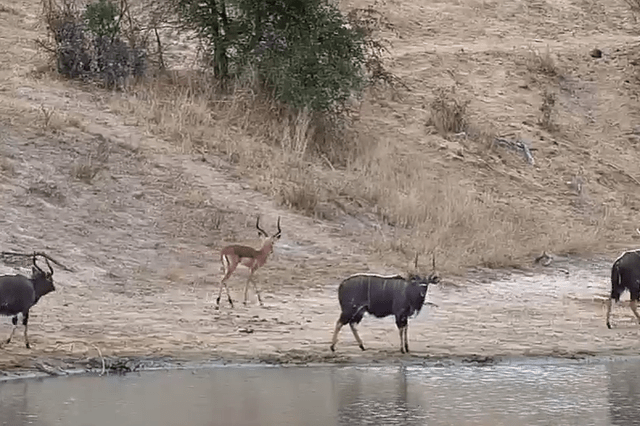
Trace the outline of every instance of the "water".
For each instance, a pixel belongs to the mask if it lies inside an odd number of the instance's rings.
[[[523,363],[486,366],[456,365],[437,367],[406,366],[362,367],[264,367],[260,366],[218,367],[189,370],[158,371],[110,377],[80,376],[9,381],[0,384],[0,424],[12,426],[30,425],[43,426],[181,425],[198,426],[227,425],[260,426],[303,425],[392,425],[625,425],[640,424],[640,361],[604,361],[596,363]]]

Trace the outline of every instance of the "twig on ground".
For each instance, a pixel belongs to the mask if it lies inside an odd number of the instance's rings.
[[[49,260],[62,269],[69,272],[74,272],[76,271],[72,268],[67,267],[55,259],[43,252],[22,253],[16,252],[10,252],[2,251],[0,254],[1,257],[20,256],[25,257],[29,257],[40,256],[45,258]]]

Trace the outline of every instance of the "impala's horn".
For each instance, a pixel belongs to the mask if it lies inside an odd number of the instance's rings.
[[[266,238],[268,238],[268,234],[262,229],[259,226],[259,221],[260,217],[258,214],[256,225],[257,230],[258,228],[259,234],[259,235],[263,236]]]
[[[274,238],[280,238],[282,231],[280,227],[280,216],[279,216],[277,221],[277,225],[278,231],[274,236]]]

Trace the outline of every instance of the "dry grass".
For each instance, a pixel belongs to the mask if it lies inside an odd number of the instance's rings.
[[[90,159],[81,160],[73,164],[71,173],[73,177],[86,183],[90,184],[100,171],[101,167],[89,158]]]
[[[470,100],[465,100],[456,94],[455,86],[450,88],[442,87],[437,88],[430,106],[430,116],[427,124],[435,127],[438,132],[443,135],[450,133],[459,133],[465,131],[468,123],[467,108]]]
[[[542,99],[526,84],[509,82],[536,80],[540,87],[550,87],[552,80],[571,68],[566,65],[567,52],[548,47],[539,51],[532,48],[523,54],[511,51],[470,54],[460,51],[439,53],[438,61],[416,55],[408,64],[415,69],[415,77],[407,73],[408,81],[415,78],[414,94],[382,93],[365,101],[370,110],[357,113],[365,118],[342,129],[304,112],[294,115],[273,104],[249,82],[240,82],[223,94],[208,76],[189,71],[172,72],[133,86],[126,93],[113,95],[110,108],[166,140],[185,153],[215,153],[234,165],[251,185],[287,207],[315,217],[331,220],[346,214],[379,221],[381,232],[366,235],[385,258],[390,253],[411,259],[416,250],[426,252],[437,250],[440,265],[448,271],[471,265],[511,266],[530,261],[532,255],[545,250],[555,252],[587,252],[596,247],[610,229],[612,220],[603,210],[574,209],[575,205],[597,205],[599,201],[566,200],[553,188],[547,191],[535,179],[563,176],[575,169],[569,154],[555,163],[566,162],[566,169],[550,167],[540,174],[525,168],[523,159],[500,150],[489,148],[501,130],[518,131],[537,121],[544,130],[565,129],[567,116],[550,90],[543,90]],[[55,128],[64,112],[41,110],[45,128]],[[73,173],[79,178],[93,179],[93,168],[80,165]],[[536,166],[543,163],[546,154],[536,150]],[[217,228],[217,222],[207,223],[195,216],[191,221]],[[72,123],[67,119],[64,123],[81,129],[83,121]],[[451,133],[464,134],[465,140],[453,139]],[[461,152],[447,156],[450,146]],[[452,74],[456,83],[450,87]]]
[[[539,123],[542,128],[546,130],[551,131],[555,130],[557,126],[555,121],[556,109],[556,97],[555,93],[545,88],[542,95],[542,103],[540,107],[541,115],[539,119]]]
[[[112,108],[128,115],[134,115],[147,124],[149,131],[171,141],[183,152],[214,152],[234,163],[255,188],[274,197],[281,204],[310,216],[331,220],[346,212],[357,216],[368,211],[376,213],[379,218],[392,226],[391,231],[370,237],[374,245],[382,254],[393,252],[401,258],[411,258],[416,250],[423,252],[439,251],[439,267],[452,271],[468,266],[480,264],[495,267],[520,265],[543,250],[559,252],[584,252],[593,249],[601,237],[597,227],[585,225],[579,217],[558,230],[546,208],[535,209],[525,203],[513,204],[493,194],[474,192],[471,186],[452,179],[435,179],[432,171],[424,167],[421,157],[406,155],[389,141],[381,141],[372,134],[363,134],[349,147],[341,146],[343,155],[350,157],[343,167],[334,166],[326,155],[313,149],[318,133],[311,118],[305,113],[294,116],[284,114],[259,95],[240,85],[230,94],[223,95],[194,75],[159,80],[137,88],[133,95],[114,97]],[[467,103],[452,90],[442,89],[436,92],[432,106],[432,124],[443,133],[463,131],[469,125],[466,110]]]
[[[92,183],[94,179],[104,168],[109,159],[110,153],[109,141],[99,136],[97,147],[88,155],[78,160],[72,165],[71,172],[71,176],[88,184]]]
[[[400,190],[392,180],[382,180],[373,176],[363,180],[363,189],[377,194],[378,204],[390,222],[396,226],[397,231],[389,237],[382,238],[378,248],[382,254],[394,249],[407,258],[417,251],[425,253],[437,251],[441,268],[451,271],[470,265],[482,265],[492,267],[510,267],[530,263],[533,254],[552,248],[555,252],[572,253],[586,253],[598,247],[606,216],[597,216],[599,222],[596,226],[586,224],[578,217],[558,229],[553,213],[544,208],[533,208],[524,204],[509,203],[494,194],[476,192],[468,185],[450,178],[433,181],[423,168],[416,167],[412,175],[405,177],[406,190]],[[365,187],[367,180],[371,184]]]
[[[640,205],[630,178],[598,161],[608,155],[608,162],[617,164],[619,156],[611,147],[626,141],[620,138],[628,115],[612,112],[622,104],[607,79],[597,80],[603,89],[594,108],[597,126],[572,126],[585,114],[575,105],[569,110],[565,96],[546,114],[539,90],[549,87],[563,93],[552,81],[562,72],[569,76],[583,60],[581,75],[573,75],[565,83],[599,77],[590,74],[596,63],[585,54],[574,54],[577,46],[554,46],[522,52],[512,49],[509,39],[495,38],[474,44],[465,37],[456,38],[464,48],[442,46],[436,56],[415,47],[415,39],[437,43],[458,27],[443,27],[434,32],[407,37],[407,32],[419,30],[406,22],[403,40],[396,40],[394,69],[408,82],[412,91],[367,96],[348,130],[334,128],[305,112],[293,115],[272,104],[249,84],[240,82],[228,93],[221,93],[206,76],[186,71],[139,83],[124,93],[111,95],[85,88],[99,101],[108,98],[112,111],[119,112],[128,126],[145,126],[149,133],[163,138],[185,153],[213,153],[229,161],[250,185],[286,206],[310,216],[336,221],[380,253],[381,257],[397,264],[412,259],[416,250],[425,253],[436,250],[439,268],[450,272],[474,265],[511,266],[528,263],[543,250],[554,253],[585,253],[617,238],[631,220],[617,221],[600,208],[604,203],[621,216],[634,217],[631,209]],[[98,109],[81,116],[52,95],[69,83],[39,77],[38,84],[57,88],[47,95],[52,98],[20,103],[30,109],[28,121],[21,112],[13,115],[48,131],[90,132],[92,121],[104,119]],[[175,238],[187,236],[190,228],[206,233],[230,220],[217,211],[226,205],[210,206],[201,214],[191,214],[190,206],[208,202],[201,195],[185,192],[190,199],[177,201],[175,222],[188,224],[171,230]],[[511,132],[531,140],[536,167],[529,167],[520,156],[503,149],[488,149],[495,136]],[[91,155],[78,160],[75,177],[91,182],[97,174],[89,161]],[[581,163],[587,163],[582,188],[577,194],[564,187]],[[559,126],[564,132],[542,133],[536,123],[539,118],[543,127]],[[614,201],[621,191],[630,194],[627,207]],[[55,199],[55,189],[36,184],[30,191],[46,191]],[[629,171],[630,157],[619,168]],[[492,129],[484,135],[477,135],[479,128]],[[607,129],[607,141],[596,130]],[[589,42],[611,52],[613,47]],[[349,227],[358,220],[364,227]],[[357,220],[343,220],[346,213]],[[173,48],[182,50],[182,41]],[[16,80],[16,88],[26,85]]]
[[[15,166],[12,160],[3,155],[4,153],[0,151],[0,172],[5,175],[8,176],[13,176],[15,173]]]
[[[543,53],[533,49],[530,50],[528,55],[526,64],[530,72],[537,74],[542,74],[551,77],[556,76],[561,74],[551,53],[549,46],[548,45]]]

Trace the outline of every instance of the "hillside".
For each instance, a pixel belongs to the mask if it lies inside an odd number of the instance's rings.
[[[198,86],[187,69],[177,69],[194,51],[177,38],[168,55],[176,77],[143,82],[126,93],[113,93],[57,77],[35,41],[46,35],[36,0],[0,1],[0,183],[2,198],[0,241],[3,250],[44,250],[74,266],[76,274],[57,271],[58,292],[40,301],[32,316],[36,352],[27,352],[18,338],[0,359],[2,367],[26,365],[36,356],[95,356],[95,346],[108,355],[222,356],[243,358],[306,359],[305,350],[318,346],[313,359],[322,359],[338,310],[334,292],[340,278],[357,271],[398,272],[408,268],[416,251],[422,253],[421,268],[429,268],[429,254],[436,252],[437,268],[450,284],[480,286],[479,281],[467,282],[464,275],[469,267],[528,267],[539,253],[615,256],[640,238],[636,218],[640,200],[637,57],[637,24],[625,2],[557,1],[380,2],[376,7],[388,17],[398,32],[390,35],[389,69],[404,81],[406,89],[369,92],[361,104],[345,164],[308,155],[296,134],[305,133],[305,123],[287,123],[269,115],[269,107],[245,93],[214,100],[210,88]],[[254,222],[259,213],[265,230],[273,231],[278,216],[282,217],[283,238],[259,277],[267,308],[213,309],[219,277],[219,249],[229,242],[256,244]],[[450,346],[446,328],[432,331],[430,353],[444,355],[521,353],[527,335],[524,322],[521,336],[510,347]],[[442,135],[433,124],[440,91],[464,104],[464,133]],[[586,320],[601,325],[600,310],[590,301],[580,306],[581,317],[563,328],[566,337]],[[373,329],[386,344],[395,345],[396,333],[385,321],[361,334],[371,342]],[[533,156],[534,164],[496,140],[526,142]],[[600,340],[598,350],[569,342],[563,351],[607,352]],[[440,306],[441,321],[463,300],[457,296]],[[234,300],[240,300],[244,274],[231,283]],[[607,271],[599,270],[598,294],[606,294]],[[557,351],[556,337],[540,347],[541,355]],[[468,331],[462,314],[454,325],[462,340]],[[479,314],[489,318],[501,311],[499,302]],[[369,2],[342,2],[343,9],[368,6]],[[553,316],[574,311],[559,303]],[[632,343],[618,343],[617,351],[635,350]],[[544,119],[544,99],[555,99]],[[256,333],[238,342],[238,333]],[[590,55],[594,48],[602,50],[602,58]],[[446,285],[435,297],[449,294]],[[492,297],[479,289],[478,297]]]

